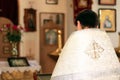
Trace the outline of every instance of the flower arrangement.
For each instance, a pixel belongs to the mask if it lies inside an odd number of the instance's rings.
[[[20,42],[21,40],[21,34],[22,36],[21,31],[23,29],[21,26],[17,26],[15,25],[11,27],[9,26],[11,25],[7,25],[8,31],[6,35],[7,39],[11,42]]]
[[[24,29],[22,27],[18,25],[19,26],[15,25],[11,26],[10,24],[5,24],[1,29],[0,27],[0,31],[4,32],[5,30],[6,34],[6,37],[11,44],[12,48],[11,53],[12,51],[12,56],[18,56],[18,50],[17,52],[18,47],[17,49],[17,44],[21,41],[21,37],[22,33],[21,31]]]
[[[6,34],[7,39],[12,43],[16,43],[21,41],[21,37],[22,33],[20,32],[24,29],[22,27],[18,25],[19,26],[16,25],[12,26],[9,24],[7,24],[3,27],[6,28],[7,33]],[[2,28],[1,31],[3,30]]]

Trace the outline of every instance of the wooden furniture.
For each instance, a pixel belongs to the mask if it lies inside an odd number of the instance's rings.
[[[7,39],[6,36],[7,30],[5,26],[6,24],[10,24],[12,27],[14,25],[10,19],[9,21],[9,19],[4,17],[0,17],[0,28],[4,29],[2,30],[4,31],[0,31],[0,60],[5,60],[9,57],[11,56],[11,49],[12,49],[11,45]]]
[[[56,63],[56,59],[57,59],[59,55],[60,49],[63,45],[64,43],[64,26],[60,26],[53,22],[54,21],[49,21],[49,22],[40,27],[40,31],[41,29],[40,34],[40,62],[42,69],[41,69],[43,74],[51,74],[54,68]]]

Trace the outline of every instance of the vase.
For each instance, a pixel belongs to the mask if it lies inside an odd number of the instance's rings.
[[[12,57],[17,57],[18,56],[17,43],[16,42],[12,42],[12,49],[11,54],[12,52]]]

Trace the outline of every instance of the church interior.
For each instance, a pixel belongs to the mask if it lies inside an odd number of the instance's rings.
[[[120,22],[119,24],[120,18],[120,9],[119,4],[120,6],[120,1],[118,0],[0,0],[0,53],[0,80],[50,80],[51,75],[53,71],[57,61],[59,57],[59,55],[63,47],[71,33],[75,31],[76,29],[74,22],[76,16],[78,12],[84,9],[91,9],[97,13],[100,19],[100,21],[99,28],[106,31],[110,38],[115,51],[118,58],[120,61],[120,26],[119,28]],[[103,26],[106,15],[107,17],[108,15],[111,22],[111,26],[108,22],[108,26]]]

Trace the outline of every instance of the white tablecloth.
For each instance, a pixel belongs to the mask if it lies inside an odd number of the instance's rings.
[[[35,71],[40,71],[41,67],[35,60],[30,60],[28,61],[30,65],[31,66],[21,67],[10,67],[7,61],[0,61],[0,74],[3,72],[8,72],[6,71],[11,72],[12,72],[17,70],[22,72],[26,71],[30,71],[29,70],[34,72]]]

